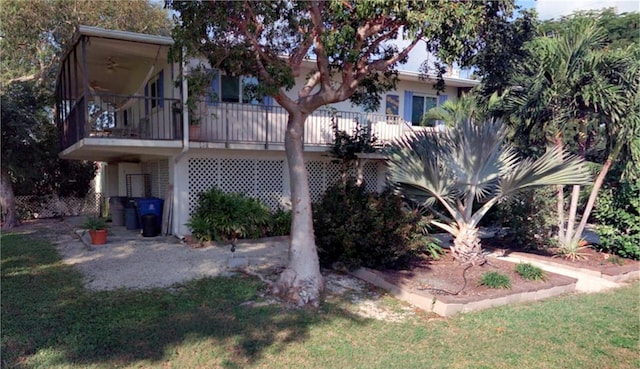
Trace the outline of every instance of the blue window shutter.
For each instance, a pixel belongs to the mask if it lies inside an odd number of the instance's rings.
[[[163,100],[164,94],[164,85],[163,70],[161,70],[158,75],[158,80],[157,84],[158,92],[158,97],[160,98],[158,101],[158,106],[162,108],[164,105],[164,98]]]
[[[263,109],[265,109],[269,110],[272,108],[274,101],[273,97],[267,95],[263,97]]]
[[[438,100],[438,104],[439,106],[443,104],[448,100],[448,96],[446,95],[440,95]]]
[[[412,118],[412,105],[413,93],[410,91],[405,91],[404,96],[404,108],[403,117],[405,121],[410,122],[411,122]]]
[[[148,83],[146,83],[144,88],[145,104],[145,115],[148,115],[149,113],[149,102],[148,97],[149,99],[149,87]]]
[[[219,100],[220,102],[221,93],[220,88],[220,84],[219,71],[215,70],[213,73],[213,77],[211,81],[209,94],[208,92],[206,99],[208,105],[216,105]]]

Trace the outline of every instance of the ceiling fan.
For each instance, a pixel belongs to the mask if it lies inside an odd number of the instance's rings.
[[[106,62],[107,72],[112,73],[110,72],[114,72],[117,69],[128,69],[128,67],[127,67],[122,64],[118,62],[112,57],[108,57]]]

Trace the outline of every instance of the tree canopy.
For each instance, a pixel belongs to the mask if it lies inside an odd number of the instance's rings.
[[[477,51],[491,35],[492,23],[511,14],[513,2],[379,0],[375,1],[351,0],[313,1],[184,1],[168,0],[167,5],[177,13],[178,21],[173,31],[176,50],[185,50],[189,56],[203,57],[208,60],[208,67],[233,75],[248,75],[256,77],[255,94],[270,96],[290,114],[284,139],[291,184],[292,221],[289,263],[273,290],[302,305],[310,304],[317,305],[323,285],[314,238],[309,187],[302,146],[305,119],[314,111],[323,106],[347,100],[371,110],[377,108],[382,93],[396,86],[397,66],[405,62],[410,51],[419,45],[438,58],[437,69],[441,75],[444,66],[457,62],[462,66],[468,65]],[[305,80],[296,95],[286,93],[296,85],[296,78]],[[401,38],[409,43],[400,48],[396,41]]]
[[[18,223],[15,208],[14,188],[19,185],[21,192],[54,192],[62,195],[79,194],[88,189],[89,184],[95,173],[94,163],[70,162],[58,158],[57,130],[53,122],[53,107],[55,78],[60,59],[77,26],[81,24],[121,30],[168,35],[172,25],[166,10],[158,3],[153,4],[145,0],[117,1],[65,0],[4,0],[0,9],[0,88],[2,95],[2,173],[0,189],[1,206],[6,215],[3,226],[11,227]]]
[[[2,85],[18,80],[40,80],[52,85],[57,71],[59,59],[77,26],[81,24],[111,29],[153,34],[169,35],[172,26],[166,10],[158,3],[151,3],[146,0],[115,1],[67,0],[3,0],[0,11],[0,47],[3,51],[0,55],[0,73]]]

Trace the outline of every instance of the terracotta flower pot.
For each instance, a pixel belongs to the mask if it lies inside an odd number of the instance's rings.
[[[106,244],[107,240],[107,230],[105,229],[100,229],[98,230],[89,230],[89,232],[91,239],[92,244],[97,245],[99,245]]]
[[[193,141],[199,141],[200,139],[200,125],[190,125],[189,128],[189,139]]]

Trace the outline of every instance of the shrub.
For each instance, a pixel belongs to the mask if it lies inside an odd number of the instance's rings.
[[[545,187],[521,192],[511,199],[498,204],[492,213],[488,214],[487,221],[492,221],[494,225],[508,227],[508,236],[513,239],[514,243],[522,248],[539,249],[555,246],[554,234],[557,227],[557,198],[553,187]]]
[[[270,236],[280,236],[289,235],[291,226],[292,215],[291,210],[279,209],[271,215],[270,224],[268,234]]]
[[[219,241],[235,243],[238,238],[248,238],[253,239],[265,236],[268,228],[271,215],[270,210],[258,200],[239,193],[226,193],[216,188],[200,194],[198,205],[186,226],[191,229],[193,236],[202,241]]]
[[[490,288],[499,289],[503,288],[506,289],[511,289],[511,282],[509,276],[506,275],[499,272],[485,272],[481,277],[478,283],[479,285],[483,285]]]
[[[598,197],[597,204],[594,215],[599,224],[597,229],[600,239],[600,244],[596,248],[600,251],[604,251],[627,258],[636,259],[640,259],[640,180],[633,182],[626,182],[620,183],[615,187],[609,187],[602,189]]]
[[[338,183],[328,189],[319,203],[314,204],[314,226],[316,243],[321,263],[327,267],[337,262],[350,269],[354,269],[360,266],[375,268],[401,268],[414,256],[426,251],[440,249],[427,235],[421,215],[418,211],[405,211],[400,197],[388,191],[381,194],[370,194],[350,180],[344,184]]]
[[[527,263],[521,263],[516,266],[516,272],[523,278],[529,280],[540,281],[544,281],[546,278],[544,271],[540,268],[531,264]]]

